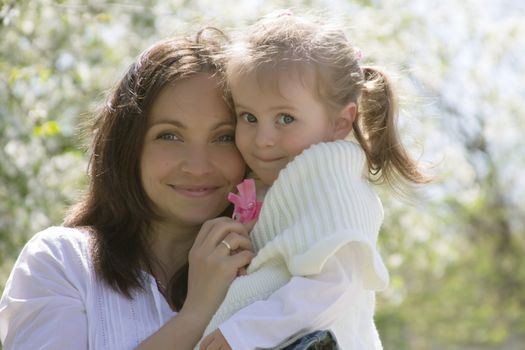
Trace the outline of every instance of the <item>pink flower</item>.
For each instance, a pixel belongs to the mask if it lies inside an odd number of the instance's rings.
[[[234,209],[233,218],[238,220],[243,224],[257,219],[259,215],[262,205],[262,203],[256,200],[256,194],[255,181],[252,179],[247,179],[240,183],[237,187],[239,195],[232,193],[228,193],[228,200],[234,204]]]

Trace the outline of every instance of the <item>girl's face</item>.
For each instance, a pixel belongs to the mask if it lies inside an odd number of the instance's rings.
[[[211,218],[218,216],[228,205],[227,196],[242,179],[245,173],[245,164],[234,143],[235,122],[217,87],[217,81],[208,74],[200,74],[165,87],[161,92],[152,105],[141,158],[141,172],[143,188],[155,205],[157,210],[166,220],[180,224],[198,225]]]
[[[280,70],[260,78],[254,73],[245,75],[235,80],[231,87],[237,116],[236,139],[236,144],[247,164],[266,185],[271,185],[281,171],[293,158],[311,145],[325,141],[335,140],[334,116],[330,115],[325,107],[319,100],[307,83],[299,76],[298,71],[288,70]],[[268,85],[269,82],[276,82],[275,86]]]

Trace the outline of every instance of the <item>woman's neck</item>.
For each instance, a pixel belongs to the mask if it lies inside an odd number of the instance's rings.
[[[151,250],[158,263],[159,266],[152,266],[154,277],[166,286],[174,273],[187,263],[188,253],[193,245],[196,236],[199,230],[200,226],[182,227],[163,222],[158,222],[151,225],[152,237]]]

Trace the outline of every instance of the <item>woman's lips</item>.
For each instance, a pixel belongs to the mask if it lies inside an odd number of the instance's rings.
[[[214,193],[221,187],[217,186],[186,186],[170,185],[176,192],[187,197],[196,198],[205,197]]]

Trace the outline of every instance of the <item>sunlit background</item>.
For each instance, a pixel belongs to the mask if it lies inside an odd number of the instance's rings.
[[[250,23],[265,13],[281,8],[320,11],[348,25],[348,35],[364,53],[364,62],[381,65],[391,72],[401,97],[400,125],[407,145],[437,177],[435,183],[427,187],[418,201],[408,204],[381,190],[386,210],[386,219],[380,237],[380,248],[391,273],[391,286],[379,295],[376,318],[385,349],[525,349],[525,181],[521,173],[525,168],[525,1],[513,0],[257,1],[228,0],[190,1],[90,1],[0,0],[0,285],[2,289],[22,245],[31,235],[52,224],[60,224],[66,207],[76,200],[84,187],[87,160],[78,134],[79,126],[102,101],[105,95],[137,54],[157,40],[171,35],[190,34],[205,25],[214,25],[229,31]]]

